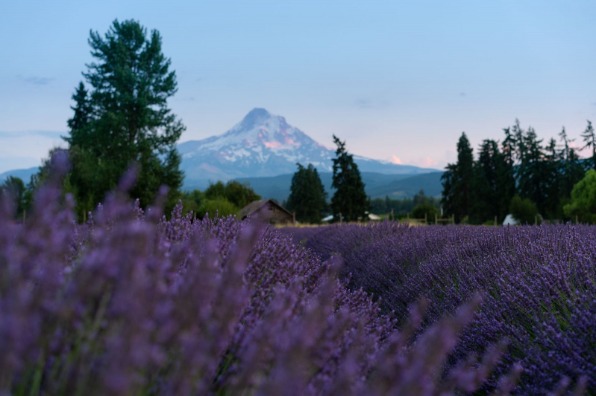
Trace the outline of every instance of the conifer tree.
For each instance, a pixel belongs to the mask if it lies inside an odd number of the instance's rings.
[[[475,163],[474,168],[474,179],[473,186],[474,194],[474,199],[472,203],[473,212],[472,216],[474,221],[479,223],[484,221],[491,220],[496,216],[500,223],[505,217],[509,209],[510,202],[514,194],[514,182],[512,170],[505,156],[499,149],[498,143],[494,140],[486,139],[481,143],[478,159]]]
[[[323,185],[316,168],[311,164],[305,167],[298,163],[297,165],[298,169],[294,174],[292,178],[291,189],[287,202],[287,209],[294,212],[297,221],[309,223],[320,223],[326,206],[326,193]]]
[[[562,214],[562,207],[570,198],[573,187],[584,177],[585,169],[574,147],[571,146],[572,140],[567,137],[565,128],[564,127],[559,135],[562,142],[563,146],[558,159],[557,176],[559,183],[559,191],[557,211],[557,218]]]
[[[460,222],[470,215],[473,199],[474,165],[473,152],[468,139],[464,131],[459,139],[457,145],[457,150],[458,156],[456,164],[448,164],[445,172],[442,177],[443,188],[442,203],[445,214],[454,216],[456,222]]]
[[[586,129],[584,131],[581,135],[585,144],[581,149],[591,148],[591,164],[590,168],[596,170],[596,134],[593,128],[591,121],[588,120]]]
[[[332,187],[336,190],[331,201],[331,208],[335,221],[354,221],[366,219],[369,203],[365,191],[365,187],[363,182],[357,165],[354,161],[352,155],[348,153],[343,142],[333,134],[333,140],[337,147],[336,152],[336,156],[333,160],[333,172]]]
[[[160,33],[154,30],[149,33],[137,21],[131,20],[120,22],[115,20],[103,38],[98,32],[91,31],[89,41],[94,61],[83,74],[89,88],[81,81],[74,93],[73,117],[68,121],[69,135],[65,139],[69,144],[69,151],[73,165],[71,181],[78,199],[87,210],[96,205],[107,191],[114,187],[125,170],[134,162],[138,165],[139,173],[136,185],[130,194],[139,199],[143,207],[151,203],[161,185],[168,185],[170,189],[170,199],[174,200],[182,183],[183,175],[179,168],[180,158],[174,147],[185,127],[168,107],[167,101],[177,90],[175,71],[170,71],[170,61],[162,53]]]
[[[550,176],[544,160],[544,153],[541,139],[539,139],[534,129],[530,126],[525,133],[520,129],[521,135],[518,141],[518,150],[520,162],[517,168],[517,175],[518,191],[520,196],[534,202],[538,208],[539,212],[544,213],[546,205],[546,199],[544,192],[547,188]]]

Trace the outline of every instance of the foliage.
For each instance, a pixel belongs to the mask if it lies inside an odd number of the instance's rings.
[[[389,214],[390,219],[395,219],[401,217],[407,217],[417,205],[424,203],[429,203],[438,208],[440,207],[440,199],[424,195],[424,191],[421,191],[412,198],[394,199],[389,197],[372,199],[370,201],[370,209],[372,213],[379,214]]]
[[[22,179],[13,176],[9,176],[0,186],[0,196],[2,196],[9,202],[13,203],[15,207],[15,213],[17,218],[21,218],[25,215],[26,201],[26,188],[25,184]]]
[[[422,203],[415,206],[412,211],[411,217],[419,219],[426,218],[428,223],[434,221],[435,217],[439,216],[439,212],[436,206],[431,203]]]
[[[571,195],[571,201],[564,207],[564,211],[567,216],[574,219],[577,217],[579,221],[587,223],[596,224],[596,170],[592,169],[586,173],[583,179],[578,182],[573,188]]]
[[[500,222],[504,219],[514,195],[533,202],[541,216],[554,220],[560,220],[564,218],[563,206],[569,201],[572,188],[584,175],[588,161],[583,161],[578,155],[578,149],[572,145],[573,140],[568,138],[565,128],[559,133],[559,142],[551,138],[545,146],[531,126],[526,129],[521,127],[518,119],[514,125],[503,130],[505,135],[500,147],[497,141],[485,139],[480,146],[476,161],[464,133],[458,142],[458,160],[454,165],[449,163],[443,176],[443,189],[442,204],[446,215],[454,215],[457,222],[467,219],[474,224],[482,224],[495,218]],[[586,144],[583,148],[592,147],[593,129],[589,121],[583,136]],[[471,173],[469,163],[473,164]]]
[[[72,118],[68,120],[69,135],[63,139],[68,142],[72,165],[70,180],[78,203],[79,216],[93,209],[116,184],[120,176],[133,162],[138,164],[139,178],[130,194],[139,199],[142,207],[150,205],[161,185],[170,186],[169,200],[170,205],[179,198],[178,190],[182,183],[183,175],[179,168],[180,158],[174,146],[185,128],[167,106],[167,101],[177,90],[175,72],[169,70],[171,61],[162,55],[160,34],[155,30],[148,34],[145,28],[132,19],[121,22],[115,20],[104,37],[97,32],[91,31],[89,41],[94,61],[83,74],[90,89],[81,81],[72,97],[74,102]]]
[[[289,195],[286,206],[289,211],[295,212],[296,220],[300,222],[311,223],[320,223],[326,206],[326,193],[316,168],[310,163],[306,168],[300,164],[297,164],[298,169],[293,176]]]
[[[515,191],[515,181],[513,177],[513,168],[508,162],[505,155],[500,150],[497,142],[486,138],[481,144],[477,160],[474,164],[473,189],[473,200],[471,204],[471,216],[476,224],[497,217],[498,222],[502,222],[508,212],[511,199]]]
[[[332,187],[336,190],[331,201],[331,208],[335,220],[344,221],[356,221],[365,219],[369,204],[359,170],[357,165],[354,161],[352,155],[347,152],[344,142],[334,135],[333,140],[337,147],[336,152],[336,156],[333,160],[333,176]]]
[[[522,198],[518,195],[516,195],[512,198],[509,210],[513,217],[521,224],[536,224],[539,220],[539,215],[538,210],[536,204],[527,198]]]
[[[218,197],[213,199],[206,199],[202,201],[198,209],[197,214],[200,219],[206,216],[213,218],[218,217],[234,216],[239,212],[239,208],[232,203],[227,199],[222,197]]]
[[[0,390],[4,394],[119,394],[289,394],[311,395],[330,394],[357,395],[470,393],[481,389],[504,352],[501,344],[486,348],[480,357],[452,355],[465,326],[474,321],[480,299],[473,297],[459,309],[428,326],[420,327],[424,311],[422,303],[412,305],[401,331],[395,330],[395,319],[382,313],[363,291],[351,291],[335,278],[339,263],[333,259],[324,262],[273,228],[258,229],[253,223],[227,218],[194,220],[177,206],[169,220],[164,217],[159,203],[144,210],[127,199],[126,190],[135,184],[130,171],[85,224],[76,224],[71,195],[62,196],[62,182],[54,172],[48,176],[46,184],[37,190],[31,215],[22,223],[16,222],[7,205],[0,204]],[[504,395],[513,390],[520,368],[514,365],[510,376],[502,377],[497,390]],[[67,169],[62,163],[55,164],[63,175]]]
[[[432,301],[421,329],[427,328],[477,292],[483,296],[483,303],[471,324],[463,332],[453,358],[506,338],[510,344],[496,373],[506,373],[512,364],[518,364],[522,370],[519,385],[512,394],[582,394],[572,390],[576,386],[591,394],[596,387],[596,356],[594,352],[594,337],[596,282],[596,228],[592,226],[555,225],[507,227],[431,226],[409,227],[390,222],[369,225],[335,225],[323,227],[289,228],[282,230],[323,258],[340,255],[344,263],[340,275],[349,281],[349,289],[366,291],[377,299],[383,312],[394,312],[399,323],[404,318],[409,306],[422,295]],[[500,382],[494,375],[480,394],[493,394],[491,389]]]
[[[236,181],[228,181],[224,186],[223,182],[219,181],[211,185],[205,190],[204,194],[206,198],[211,200],[224,199],[228,201],[239,209],[240,209],[252,202],[261,199],[259,195],[255,193],[253,189],[249,186]]]
[[[592,125],[591,121],[588,120],[586,128],[581,135],[585,144],[582,149],[586,148],[591,149],[591,160],[592,164],[591,165],[592,169],[596,170],[596,134]]]
[[[466,134],[462,133],[457,144],[457,150],[458,156],[457,163],[447,165],[446,171],[442,177],[443,186],[442,203],[445,214],[454,216],[456,222],[460,222],[466,217],[470,215],[470,210],[473,200],[473,185],[474,167],[473,152]]]
[[[205,200],[204,193],[197,189],[194,190],[182,192],[180,201],[182,205],[184,215],[185,213],[191,212],[197,214],[201,205],[201,203]]]

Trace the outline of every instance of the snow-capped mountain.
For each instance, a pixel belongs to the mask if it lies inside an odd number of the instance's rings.
[[[182,159],[181,167],[185,173],[185,186],[194,186],[217,180],[225,181],[236,178],[273,176],[295,172],[297,163],[304,165],[312,164],[320,172],[329,172],[332,168],[332,160],[335,156],[335,151],[322,146],[299,129],[288,124],[284,117],[270,114],[266,109],[255,108],[246,115],[242,121],[223,134],[200,140],[180,143],[177,147]],[[353,156],[361,171],[395,174],[416,174],[429,172],[434,170],[404,165],[398,165],[383,161]]]

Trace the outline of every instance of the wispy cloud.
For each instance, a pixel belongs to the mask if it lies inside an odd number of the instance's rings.
[[[51,83],[54,79],[55,78],[40,76],[25,76],[19,75],[18,78],[22,81],[29,84],[40,86],[47,85]]]
[[[390,105],[390,101],[383,99],[373,99],[365,97],[361,97],[354,100],[354,105],[361,109],[374,109],[385,108]]]
[[[67,144],[60,137],[67,134],[63,132],[47,131],[30,131],[14,132],[0,131],[0,173],[6,170],[37,166],[41,163],[43,158],[47,158],[49,150],[55,147],[63,147]]]
[[[67,134],[65,131],[61,132],[57,131],[45,131],[41,130],[39,131],[0,131],[0,139],[6,138],[13,139],[18,138],[33,137],[35,136],[52,139],[59,139]]]

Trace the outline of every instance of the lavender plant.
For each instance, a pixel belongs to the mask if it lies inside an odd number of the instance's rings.
[[[57,176],[36,194],[34,212],[25,222],[15,222],[10,203],[2,202],[0,209],[0,393],[9,394],[159,395],[164,394],[280,394],[296,395],[353,394],[454,394],[482,390],[505,350],[503,344],[484,345],[478,356],[465,355],[466,345],[459,347],[461,334],[483,311],[479,296],[472,296],[461,306],[423,329],[426,304],[430,315],[436,315],[427,300],[418,300],[403,312],[409,320],[384,314],[363,290],[351,290],[337,278],[343,264],[334,257],[323,260],[278,231],[254,223],[225,218],[195,220],[177,207],[169,218],[164,217],[159,203],[143,211],[125,195],[132,184],[131,175],[125,176],[120,185],[89,217],[87,224],[75,224],[72,201],[60,191]],[[514,391],[520,369],[516,365],[491,388],[502,395]]]
[[[518,362],[523,368],[518,391],[523,394],[540,394],[587,389],[593,393],[596,388],[596,332],[596,227],[567,225],[530,227],[426,227],[412,228],[391,223],[368,226],[356,225],[331,226],[314,229],[289,229],[284,231],[322,257],[337,253],[344,258],[343,276],[349,278],[351,289],[362,288],[378,299],[383,312],[394,312],[397,318],[404,318],[409,305],[423,295],[432,301],[423,328],[429,326],[447,313],[452,312],[474,294],[480,292],[484,301],[471,325],[464,331],[454,353],[457,358],[507,338],[509,346],[496,373],[503,373]],[[487,380],[488,388],[495,386],[499,380],[495,377]]]

